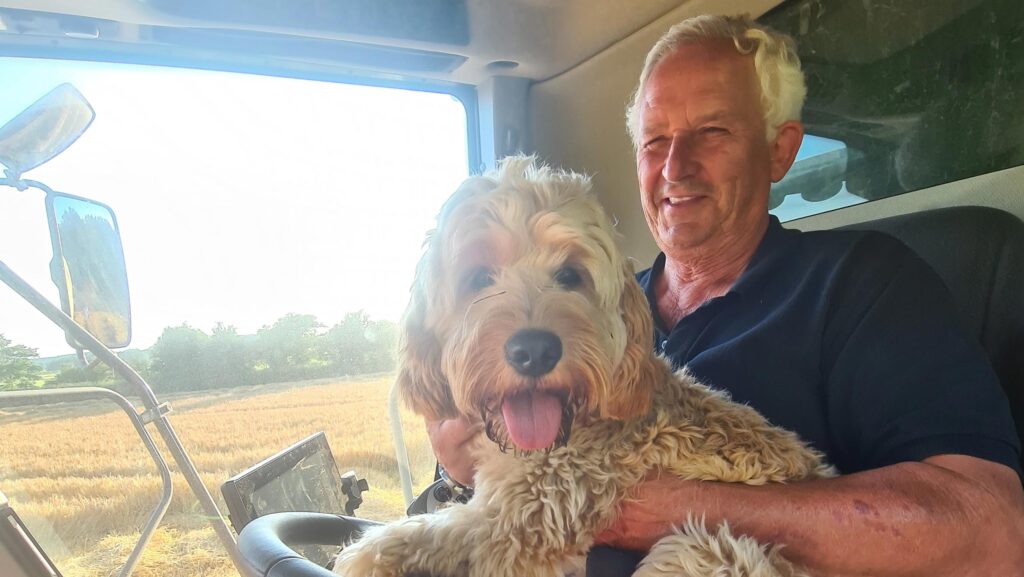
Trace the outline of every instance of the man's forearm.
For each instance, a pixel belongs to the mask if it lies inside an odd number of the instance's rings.
[[[868,575],[875,577],[906,575],[1007,576],[1024,575],[1024,505],[1016,475],[1009,481],[1004,477],[989,483],[931,463],[908,463],[832,479],[759,487],[720,483],[692,483],[673,495],[640,495],[656,503],[662,519],[673,516],[677,525],[689,515],[704,516],[709,526],[727,520],[735,533],[751,535],[762,542],[785,544],[784,555],[819,575]],[[654,521],[654,509],[649,520],[637,514],[618,529],[625,539],[616,545],[647,550],[666,529]],[[663,485],[654,492],[664,493],[669,485]],[[1017,487],[1004,487],[1011,481]]]
[[[969,485],[969,480],[953,472],[922,463],[906,463],[847,477],[782,486],[760,488],[720,484],[708,491],[709,518],[730,519],[730,503],[743,503],[744,513],[736,516],[735,530],[768,542],[785,544],[785,556],[822,575],[867,575],[878,577],[889,575],[954,575],[958,577],[1020,574],[1023,569],[1020,524],[1007,517],[1007,508],[986,491]],[[992,567],[979,566],[977,562],[992,563]]]

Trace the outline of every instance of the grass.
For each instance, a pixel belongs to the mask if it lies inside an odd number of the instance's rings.
[[[125,415],[108,402],[62,403],[0,411],[0,488],[66,577],[105,577],[118,574],[159,496],[160,480],[154,465]],[[357,515],[378,520],[395,519],[405,512],[385,405],[393,375],[369,378],[255,386],[163,397],[172,406],[171,423],[224,514],[228,513],[218,490],[223,481],[316,431],[325,431],[341,473],[351,469],[369,480],[370,488]],[[172,459],[164,453],[174,473],[174,494],[170,508],[133,574],[144,577],[217,577],[238,575]],[[414,487],[418,489],[430,482],[434,464],[420,419],[403,411],[405,438],[412,465]],[[153,426],[149,433],[163,446]]]

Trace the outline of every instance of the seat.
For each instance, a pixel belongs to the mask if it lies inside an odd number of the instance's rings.
[[[1024,224],[1016,217],[999,209],[977,206],[961,206],[925,211],[849,225],[845,229],[881,231],[895,237],[912,249],[936,271],[950,290],[966,327],[977,337],[987,353],[1010,402],[1019,437],[1024,446]]]

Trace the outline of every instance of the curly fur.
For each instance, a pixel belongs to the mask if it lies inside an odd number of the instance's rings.
[[[701,385],[683,370],[676,372],[652,351],[652,322],[648,304],[616,242],[616,233],[582,176],[539,166],[530,157],[507,158],[496,174],[468,179],[443,206],[436,230],[429,235],[403,326],[402,364],[396,385],[410,408],[431,419],[468,415],[488,420],[495,438],[506,440],[500,402],[526,388],[553,392],[563,397],[573,425],[565,441],[542,450],[505,450],[482,435],[476,442],[476,495],[470,502],[432,514],[404,519],[371,531],[340,554],[335,571],[349,577],[396,577],[400,575],[546,577],[578,571],[595,535],[612,522],[619,505],[651,471],[691,479],[761,484],[833,475],[832,469],[790,432],[774,427],[750,407],[733,403],[726,394]],[[780,555],[778,547],[762,546],[749,537],[733,535],[725,524],[712,531],[692,520],[654,546],[636,575],[788,577],[803,574]],[[556,367],[541,377],[525,378],[509,367],[502,352],[509,337],[524,328],[549,330],[562,340],[564,352]],[[559,285],[558,272],[567,266],[577,273],[580,282],[570,287]]]

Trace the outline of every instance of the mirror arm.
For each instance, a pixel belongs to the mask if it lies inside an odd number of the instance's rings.
[[[20,179],[18,174],[14,174],[8,169],[4,170],[5,177],[0,178],[0,185],[10,186],[20,191],[24,191],[30,188],[36,188],[48,194],[55,194],[51,188],[41,182],[29,179]]]
[[[257,577],[254,571],[241,557],[234,537],[217,505],[201,479],[198,472],[159,405],[154,392],[138,373],[130,366],[20,277],[0,259],[0,280],[33,306],[111,368],[139,393],[146,408],[154,415],[153,421],[194,494],[202,506],[217,535],[231,557],[233,563],[243,577]]]
[[[91,361],[87,358],[83,349],[76,348],[76,354],[77,358],[82,366],[89,372],[102,363],[99,357],[94,356],[94,357]]]
[[[28,186],[24,181],[20,180],[19,175],[11,172],[10,169],[4,169],[4,178],[0,178],[0,185],[5,185],[14,188],[19,191],[27,190]]]

